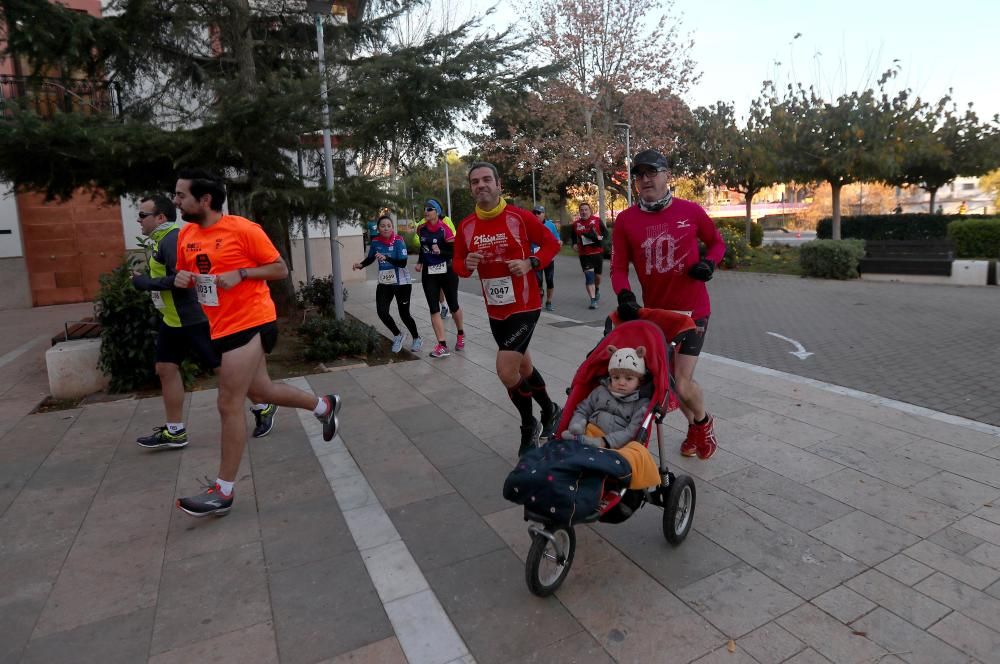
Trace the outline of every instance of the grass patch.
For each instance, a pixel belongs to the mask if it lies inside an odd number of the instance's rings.
[[[772,245],[749,249],[749,259],[736,268],[738,271],[764,273],[793,275],[798,276],[802,275],[799,259],[799,248],[785,245]]]

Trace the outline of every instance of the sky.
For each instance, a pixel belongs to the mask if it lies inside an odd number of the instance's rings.
[[[682,29],[694,38],[693,58],[702,77],[686,97],[692,108],[721,100],[734,103],[738,113],[743,114],[760,91],[762,80],[773,80],[783,85],[791,81],[816,85],[824,96],[834,97],[849,90],[864,89],[876,83],[879,75],[898,59],[901,68],[895,84],[911,89],[925,99],[936,101],[951,88],[961,109],[970,101],[982,120],[1000,112],[1000,71],[997,53],[1000,0],[954,0],[950,2],[930,2],[926,0],[841,0],[813,2],[798,0],[676,0],[674,16],[680,15]],[[524,26],[522,3],[500,3],[493,21],[497,26],[514,22]]]

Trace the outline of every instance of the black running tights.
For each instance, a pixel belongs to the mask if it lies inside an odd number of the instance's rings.
[[[376,292],[376,301],[377,313],[380,319],[389,329],[394,336],[398,336],[400,332],[398,327],[389,312],[391,302],[395,298],[397,302],[398,312],[403,323],[414,339],[419,336],[415,322],[410,313],[410,301],[412,288],[412,284],[402,285],[394,285],[378,284]]]

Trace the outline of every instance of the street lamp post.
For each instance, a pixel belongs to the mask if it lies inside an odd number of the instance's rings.
[[[315,14],[319,73],[320,77],[320,90],[323,103],[323,151],[326,186],[332,197],[334,186],[328,93],[325,58],[323,15],[332,13],[334,4],[333,0],[307,0],[307,11]],[[344,320],[343,291],[337,222],[332,212],[326,214],[330,237],[331,262],[335,319]]]
[[[631,207],[632,203],[631,173],[630,168],[631,153],[630,152],[630,125],[626,123],[615,123],[615,126],[625,128],[626,136],[626,156],[625,160],[626,164],[627,180],[627,194],[628,206]]]
[[[450,181],[448,159],[448,153],[452,150],[456,150],[455,146],[443,149],[445,176],[446,195],[447,215],[451,219]]]
[[[536,194],[535,175],[535,168],[533,164],[532,166],[531,173],[532,187],[533,211],[537,204]]]

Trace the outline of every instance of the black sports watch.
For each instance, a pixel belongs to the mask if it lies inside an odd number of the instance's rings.
[[[530,256],[528,259],[531,266],[532,270],[537,270],[540,266],[540,260],[535,256]]]
[[[246,268],[239,268],[239,272],[241,279],[241,280],[245,280],[249,277],[247,277],[247,272]]]

